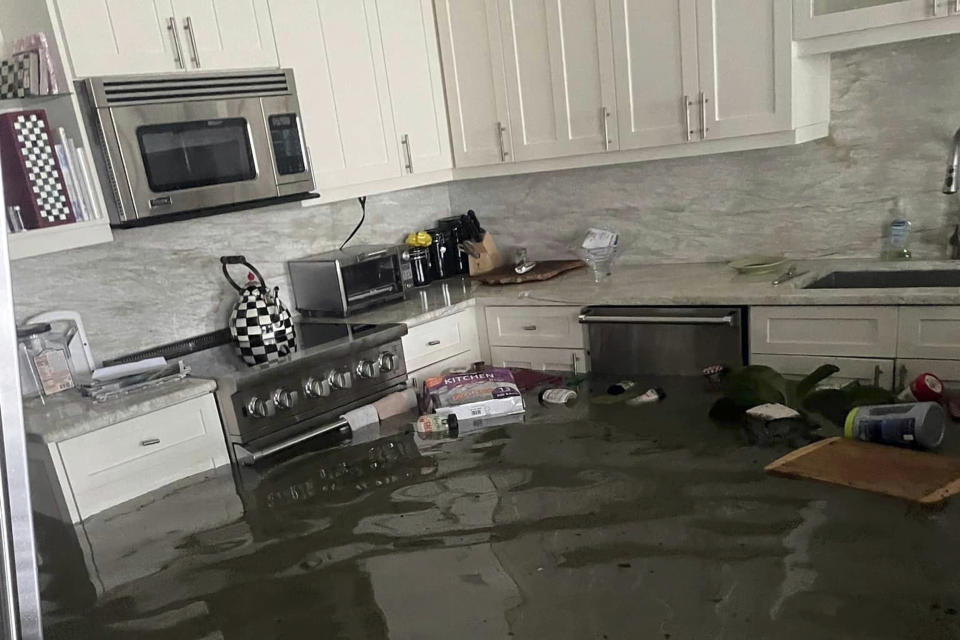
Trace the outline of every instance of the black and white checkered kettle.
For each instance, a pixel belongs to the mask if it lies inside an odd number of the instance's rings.
[[[274,361],[296,350],[296,337],[291,315],[278,296],[279,287],[269,290],[260,272],[247,261],[244,256],[224,256],[220,258],[224,276],[239,293],[239,298],[230,315],[229,328],[239,356],[250,366]],[[228,271],[228,265],[243,265],[249,269],[248,282],[242,287],[233,280]]]

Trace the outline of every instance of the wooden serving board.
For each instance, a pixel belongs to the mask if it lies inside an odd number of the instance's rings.
[[[547,261],[538,261],[535,267],[529,272],[522,274],[517,274],[514,270],[514,265],[506,265],[474,277],[482,283],[490,285],[517,284],[526,282],[547,280],[568,271],[581,268],[587,266],[582,260],[549,260]]]
[[[837,437],[833,437],[816,442],[785,455],[766,466],[765,471],[771,474],[789,477],[806,478],[907,499],[919,503],[938,503],[960,491],[960,458]]]

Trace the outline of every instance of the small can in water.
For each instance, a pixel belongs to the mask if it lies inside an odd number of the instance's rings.
[[[578,395],[575,390],[564,388],[549,388],[541,391],[538,398],[540,403],[545,405],[552,404],[562,404],[568,406],[572,405],[578,400]]]
[[[625,405],[632,406],[636,406],[662,401],[666,396],[665,391],[659,387],[655,387],[637,396],[626,401]]]
[[[936,449],[942,442],[945,431],[945,413],[941,405],[931,402],[905,404],[869,406],[854,408],[847,416],[844,428],[844,437],[865,441],[928,449]]]
[[[443,415],[437,414],[431,414],[420,416],[414,424],[415,430],[419,433],[458,432],[459,423],[456,415],[451,413]]]

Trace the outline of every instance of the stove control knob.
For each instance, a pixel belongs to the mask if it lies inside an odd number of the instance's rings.
[[[394,353],[385,351],[380,354],[378,360],[381,371],[386,372],[392,372],[397,368],[398,358]]]
[[[297,403],[299,399],[298,392],[289,390],[282,388],[278,388],[274,393],[273,397],[275,406],[279,409],[284,410],[292,409]]]
[[[329,381],[325,379],[309,378],[304,383],[304,391],[307,396],[313,398],[319,398],[329,396],[331,392],[331,386]]]
[[[332,388],[336,390],[344,390],[352,387],[352,374],[348,371],[331,371],[328,375],[328,380]]]
[[[266,401],[255,396],[250,399],[246,407],[248,413],[255,418],[262,418],[268,416],[268,410]]]
[[[375,362],[365,360],[361,360],[357,365],[356,371],[358,376],[362,379],[367,379],[377,377],[380,373],[380,366],[379,361]]]

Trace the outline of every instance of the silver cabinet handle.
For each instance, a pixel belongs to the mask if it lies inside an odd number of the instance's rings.
[[[875,365],[873,381],[874,386],[879,387],[880,385],[880,378],[883,372],[880,365]]]
[[[612,141],[609,135],[609,121],[610,113],[606,106],[601,107],[602,129],[604,140],[604,150],[609,151]]]
[[[502,123],[499,120],[496,124],[496,131],[498,139],[499,150],[501,162],[505,162],[509,154],[505,148],[504,137],[504,133],[506,129]]]
[[[441,344],[441,340],[432,340],[427,343],[427,346],[434,347],[432,346],[437,346]]]
[[[160,443],[160,438],[148,438],[140,442],[140,445],[145,447],[155,445]]]
[[[196,68],[200,68],[201,64],[195,36],[195,31],[192,24],[192,18],[188,15],[184,21],[184,29],[188,36],[192,51],[192,62]]]
[[[413,172],[412,156],[411,152],[409,135],[404,133],[401,137],[401,143],[404,150],[405,160],[405,168],[407,172],[412,174]]]
[[[535,325],[526,325],[521,328],[525,331],[535,331],[537,330],[537,326]]]
[[[691,126],[690,107],[694,105],[687,94],[682,97],[683,102],[684,118],[686,134],[686,141],[688,142],[692,141],[692,137],[694,132]]]
[[[906,365],[902,365],[899,369],[899,382],[896,378],[898,377],[894,374],[894,384],[893,391],[896,393],[898,393],[907,387],[907,379],[908,371]]]
[[[572,371],[577,374],[578,371],[579,357],[577,352],[573,351],[571,355],[572,365]]]
[[[956,14],[960,14],[960,0],[955,0],[954,3],[954,11]]]
[[[172,34],[173,40],[175,47],[175,61],[180,69],[185,69],[185,66],[181,44],[175,18],[171,17],[167,21],[168,29]]]
[[[701,133],[701,139],[706,139],[706,135],[709,130],[707,127],[707,106],[708,99],[702,90],[699,95],[701,126],[700,135]]]
[[[585,324],[617,323],[622,324],[670,324],[693,325],[722,325],[733,326],[735,321],[734,313],[719,317],[651,316],[595,316],[584,313],[579,316],[579,322]]]

